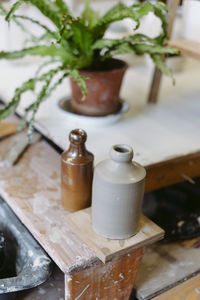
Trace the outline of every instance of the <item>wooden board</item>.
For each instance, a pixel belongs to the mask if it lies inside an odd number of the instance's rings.
[[[186,281],[171,289],[157,297],[153,298],[153,300],[188,300],[200,300],[200,275],[198,275]]]
[[[1,122],[0,125],[0,138],[2,138],[8,136],[17,132],[18,125],[13,123],[7,122]]]
[[[27,134],[27,130],[23,130],[25,131],[20,132],[17,134],[15,134],[8,145],[8,146],[0,156],[0,165],[3,166],[1,165],[9,166],[9,167],[16,163],[19,158],[27,148],[31,144],[37,143],[41,138],[41,137],[42,136],[35,132],[33,132],[31,141],[29,141]]]
[[[70,214],[66,217],[68,221],[73,225],[73,230],[80,239],[90,248],[94,251],[99,259],[104,263],[108,262],[114,258],[118,257],[140,247],[143,247],[163,238],[164,232],[161,228],[154,223],[143,215],[141,215],[139,226],[139,232],[134,236],[128,239],[124,240],[113,240],[105,238],[95,233],[92,227],[91,220],[91,207],[83,210]]]
[[[182,39],[180,40],[173,40],[169,41],[169,45],[170,47],[174,47],[180,50],[181,54],[184,55],[189,56],[195,59],[200,60],[200,43],[198,42],[193,41],[189,40]]]
[[[185,242],[173,243],[161,244],[163,243],[153,245],[147,248],[145,254],[143,258],[142,264],[137,277],[135,285],[137,292],[137,298],[140,300],[147,300],[160,295],[160,299],[162,299],[162,294],[167,291],[199,273],[200,273],[200,249],[195,247],[196,242],[194,240],[190,245]],[[186,298],[189,300],[191,298]]]

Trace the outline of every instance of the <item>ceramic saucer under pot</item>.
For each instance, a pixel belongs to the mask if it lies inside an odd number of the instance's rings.
[[[81,115],[73,111],[70,99],[61,99],[59,102],[59,106],[66,114],[70,119],[72,121],[78,124],[78,123],[86,125],[99,126],[99,125],[103,126],[115,123],[116,122],[121,118],[123,114],[129,110],[130,106],[131,105],[127,102],[122,100],[121,99],[118,111],[112,114],[104,116],[91,116]]]

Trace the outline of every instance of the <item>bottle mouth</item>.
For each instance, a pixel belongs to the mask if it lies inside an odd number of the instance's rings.
[[[83,144],[86,140],[87,139],[87,135],[85,131],[82,129],[75,129],[71,131],[69,135],[69,139],[71,143],[79,145],[79,144]]]
[[[112,159],[119,162],[128,162],[132,160],[133,158],[133,150],[131,146],[124,144],[118,144],[113,146],[110,151],[110,155],[111,159]]]
[[[132,148],[130,146],[126,145],[117,145],[113,146],[113,149],[118,152],[121,153],[128,153],[132,151]]]

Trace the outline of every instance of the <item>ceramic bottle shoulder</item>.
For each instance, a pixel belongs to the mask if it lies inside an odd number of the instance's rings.
[[[121,184],[127,184],[136,183],[141,181],[145,178],[146,174],[146,172],[145,168],[141,166],[141,165],[134,161],[125,163],[119,163],[110,159],[109,159],[99,163],[96,167],[95,170],[96,175],[101,177],[104,180],[110,182]]]

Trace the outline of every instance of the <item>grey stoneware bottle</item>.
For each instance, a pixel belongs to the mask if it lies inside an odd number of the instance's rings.
[[[94,174],[92,196],[92,224],[94,231],[98,234],[111,239],[126,239],[134,235],[138,232],[139,221],[141,212],[143,196],[144,196],[144,191],[146,172],[144,168],[133,160],[133,149],[129,146],[124,144],[120,144],[112,147],[110,151],[110,159],[101,162],[95,167]]]

